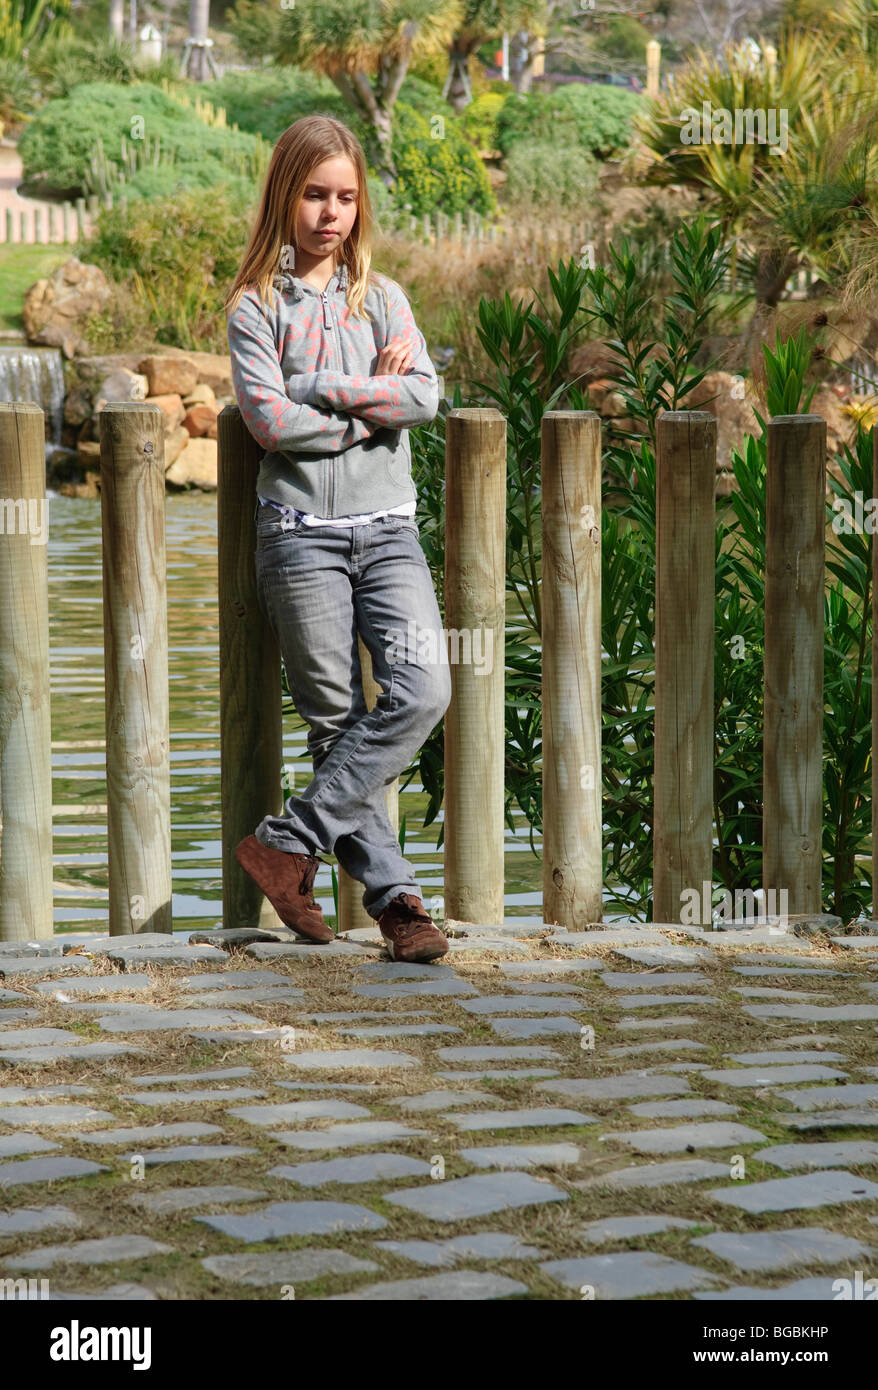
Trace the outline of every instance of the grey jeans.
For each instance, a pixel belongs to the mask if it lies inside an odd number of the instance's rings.
[[[415,520],[394,515],[350,527],[307,526],[289,510],[257,504],[255,566],[260,607],[277,638],[295,707],[310,728],[306,739],[315,775],[304,791],[285,800],[282,816],[265,816],[254,832],[259,842],[282,851],[310,854],[333,853],[350,876],[364,885],[363,907],[375,919],[399,892],[421,895],[410,863],[404,858],[385,805],[385,788],[405,769],[449,706],[451,683],[437,600]],[[357,641],[358,631],[371,655],[374,679],[382,690],[372,711],[366,709]],[[426,629],[436,634],[428,644],[410,640],[413,626],[416,635]]]

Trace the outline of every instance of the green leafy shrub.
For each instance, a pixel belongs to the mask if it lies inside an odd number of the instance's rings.
[[[155,201],[100,211],[94,237],[81,252],[84,259],[100,266],[111,279],[129,289],[148,312],[148,321],[157,342],[198,350],[227,352],[226,325],[223,301],[237,270],[249,232],[250,210],[237,203],[226,187],[215,187],[209,195],[188,191]]]
[[[225,109],[229,125],[237,124],[241,131],[257,134],[274,144],[285,129],[304,116],[317,113],[333,116],[347,124],[361,140],[369,138],[357,115],[344,101],[334,84],[327,78],[309,71],[291,67],[268,67],[249,72],[230,73],[217,80],[200,84],[201,95],[212,103]]]
[[[624,89],[585,83],[564,85],[552,93],[514,94],[508,96],[497,118],[497,146],[508,158],[516,144],[526,141],[548,141],[566,149],[577,146],[602,159],[615,154],[630,145],[633,116],[642,106],[642,97]]]
[[[50,101],[40,109],[23,134],[19,146],[26,181],[60,192],[86,191],[90,164],[101,142],[110,160],[121,160],[121,137],[136,145],[132,137],[142,119],[145,137],[153,143],[157,138],[163,151],[172,154],[182,187],[202,187],[225,182],[235,160],[251,158],[259,162],[264,144],[251,135],[209,125],[158,87],[144,81],[129,85],[90,82],[76,88],[70,96]]]
[[[506,99],[504,94],[492,91],[482,94],[465,107],[459,119],[461,131],[477,150],[490,151],[497,148],[497,126],[500,114]]]
[[[0,127],[15,126],[21,123],[34,108],[37,98],[35,81],[25,67],[17,60],[0,57]]]
[[[577,146],[567,147],[555,140],[519,141],[512,149],[507,160],[507,181],[504,187],[505,196],[510,205],[521,209],[553,206],[562,207],[571,213],[584,207],[594,195],[599,182],[599,165],[589,151]]]
[[[393,201],[399,206],[409,205],[413,214],[420,215],[439,209],[448,214],[469,209],[485,214],[494,210],[495,202],[485,168],[472,147],[463,136],[454,118],[446,118],[442,138],[433,135],[430,120],[399,100],[396,104],[393,153],[398,175]]]

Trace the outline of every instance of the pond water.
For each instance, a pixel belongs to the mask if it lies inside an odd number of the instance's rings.
[[[108,930],[108,892],[100,501],[49,495],[49,601],[51,664],[55,931]],[[216,495],[193,492],[166,497],[167,591],[168,595],[173,912],[174,930],[211,927],[221,923],[221,867]],[[505,828],[506,916],[541,920],[541,859],[531,852],[527,820],[518,812],[514,832]],[[406,817],[405,855],[414,863],[425,900],[442,894],[442,852],[435,849],[439,823],[423,828],[427,798],[416,781],[400,794],[400,815]],[[299,760],[305,749],[305,726],[295,715],[284,718],[284,761],[297,767],[296,787],[303,787],[311,764]],[[329,866],[321,866],[314,892],[328,918],[335,919]]]

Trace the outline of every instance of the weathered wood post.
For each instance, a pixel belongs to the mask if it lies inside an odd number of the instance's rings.
[[[504,911],[505,596],[506,502],[506,420],[496,409],[452,409],[446,420],[446,542],[444,591],[452,696],[445,718],[445,781],[444,890],[446,919],[488,924],[502,923]],[[455,660],[468,646],[483,658],[480,664]]]
[[[783,910],[781,892],[787,889],[789,913],[820,913],[822,894],[822,751],[824,632],[823,628],[825,517],[826,423],[819,415],[778,416],[768,422],[766,528],[764,700],[763,886],[769,905],[774,891],[779,912]]]
[[[271,904],[234,858],[237,844],[252,833],[264,816],[282,814],[284,798],[280,772],[283,760],[281,662],[277,640],[258,602],[255,567],[256,533],[254,517],[257,472],[265,450],[250,436],[237,405],[228,405],[218,416],[218,567],[223,928],[262,926],[269,929],[283,925]]]
[[[646,94],[649,98],[657,99],[660,89],[661,44],[655,40],[650,40],[646,46],[646,63],[647,71]]]
[[[45,493],[44,411],[32,402],[0,402],[0,625],[0,818],[0,941],[44,939],[53,935],[53,858],[47,542],[48,538],[48,503]]]
[[[103,593],[110,934],[172,930],[171,826],[170,811],[168,644],[165,531],[164,438],[161,411],[151,403],[108,403],[99,415],[103,568]]]
[[[579,931],[602,918],[601,707],[601,432],[599,415],[592,411],[551,411],[542,416],[542,588],[543,838],[543,921]]]
[[[339,864],[338,875],[338,933],[358,928],[376,928],[376,922],[362,906],[363,884],[350,876]],[[374,679],[371,655],[358,634],[358,649],[362,675],[362,682],[367,708],[372,710],[382,689]],[[385,802],[392,827],[398,832],[399,826],[398,779],[394,779],[385,789]]]
[[[681,922],[693,889],[701,902],[704,884],[712,884],[714,643],[716,420],[708,411],[668,411],[657,420],[655,656],[654,866],[653,919],[657,922]]]
[[[871,543],[872,551],[872,887],[873,891],[872,906],[872,918],[878,920],[878,821],[878,767],[875,760],[878,755],[878,539],[873,532]],[[873,460],[873,477],[872,498],[878,498],[878,426],[872,428]]]

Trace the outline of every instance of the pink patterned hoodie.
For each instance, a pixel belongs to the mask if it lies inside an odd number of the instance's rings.
[[[347,268],[343,263],[322,292],[286,270],[274,276],[275,307],[264,313],[256,290],[247,290],[227,322],[235,396],[251,435],[266,450],[256,482],[259,495],[304,511],[331,518],[394,507],[416,498],[407,428],[430,422],[438,411],[439,389],[436,372],[403,290],[392,280],[373,271],[364,304],[371,321],[353,317],[346,302]],[[413,364],[406,375],[372,376],[380,349],[397,335],[415,343]]]

